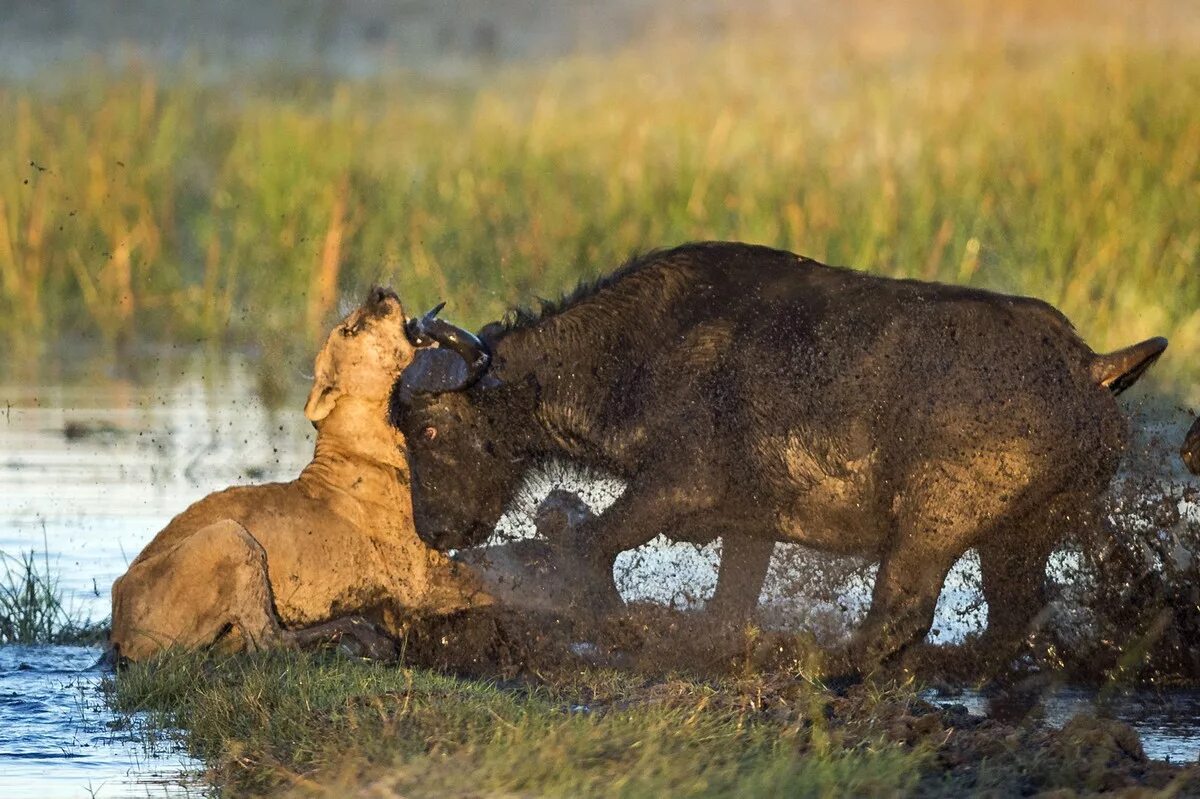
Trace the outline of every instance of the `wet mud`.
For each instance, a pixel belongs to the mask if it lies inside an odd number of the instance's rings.
[[[839,658],[818,646],[810,635],[721,624],[697,614],[642,602],[600,622],[492,608],[414,628],[404,645],[404,662],[500,684],[516,692],[551,689],[576,711],[595,713],[617,712],[648,703],[670,702],[672,697],[710,684],[712,703],[727,703],[765,723],[801,727],[822,745],[850,749],[882,743],[897,744],[926,754],[916,795],[943,796],[974,792],[997,796],[1021,796],[1059,790],[1065,796],[1112,792],[1200,794],[1200,769],[1149,758],[1135,727],[1108,715],[1100,703],[1060,724],[1046,723],[1038,700],[1064,677],[1034,670],[1021,680],[988,683],[983,713],[955,699],[978,683],[980,655],[969,643],[954,647],[925,646],[910,662],[924,677],[914,681],[908,673],[880,674],[853,685],[824,684],[820,678]],[[614,693],[580,677],[596,666],[622,670],[630,680]]]

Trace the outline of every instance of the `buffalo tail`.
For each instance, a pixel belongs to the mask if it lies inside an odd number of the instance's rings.
[[[1090,368],[1093,380],[1101,386],[1109,388],[1114,394],[1119,394],[1133,385],[1164,351],[1169,343],[1162,337],[1155,337],[1111,353],[1094,355]]]

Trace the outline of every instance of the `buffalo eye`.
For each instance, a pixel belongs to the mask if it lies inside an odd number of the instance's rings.
[[[437,427],[429,426],[422,431],[422,437],[426,440],[430,441],[436,438],[438,432],[436,428]]]

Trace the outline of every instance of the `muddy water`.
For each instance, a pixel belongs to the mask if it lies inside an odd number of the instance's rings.
[[[299,411],[308,382],[299,368],[284,371],[280,410],[270,410],[258,396],[257,367],[237,358],[215,362],[196,356],[169,354],[152,360],[135,381],[86,374],[52,382],[0,380],[0,550],[12,557],[32,551],[59,578],[67,606],[80,616],[107,617],[111,582],[169,518],[197,498],[225,485],[291,478],[311,453],[312,430]],[[193,774],[198,766],[167,747],[151,752],[104,707],[95,691],[105,672],[95,664],[100,650],[81,647],[0,647],[0,796],[185,795],[204,790]],[[836,563],[793,548],[779,547],[764,597],[765,617],[842,631],[864,612],[870,588],[871,569]],[[701,548],[659,542],[623,557],[619,567],[626,598],[646,598],[681,606],[701,605],[712,589],[720,543]],[[1166,695],[1138,694],[1113,700],[1108,711],[1136,725],[1151,756],[1192,761],[1200,750],[1200,693],[1180,692]],[[527,492],[501,526],[507,535],[528,533],[533,507],[556,484],[575,488],[599,511],[622,490],[617,482],[552,465],[530,479]],[[957,567],[944,591],[932,640],[955,641],[982,624],[986,609],[973,586],[974,563],[969,556]],[[1094,697],[1085,691],[1062,689],[1046,701],[1046,723],[1061,723],[1077,712],[1095,709]],[[950,700],[986,713],[985,700],[970,694]],[[807,589],[814,572],[826,577]]]
[[[1137,730],[1148,757],[1178,764],[1194,764],[1200,756],[1200,691],[1179,689],[1167,692],[1140,690],[1129,691],[1112,696],[1102,696],[1094,690],[1065,686],[1043,693],[1038,711],[1045,724],[1059,729],[1080,712],[1101,714],[1130,724]],[[989,698],[973,691],[966,691],[961,696],[945,697],[930,691],[924,695],[930,701],[943,706],[962,704],[972,714],[982,716],[994,711]]]

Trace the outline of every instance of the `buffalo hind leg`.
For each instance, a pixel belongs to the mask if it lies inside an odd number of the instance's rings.
[[[980,559],[982,591],[988,606],[987,627],[980,644],[986,661],[999,665],[1017,653],[1032,634],[1040,627],[1046,606],[1045,571],[1051,547],[1011,536],[1003,536],[981,543],[977,548]]]
[[[923,640],[931,626],[941,590],[950,568],[970,548],[1015,515],[1014,504],[1027,499],[1028,470],[1017,468],[1021,462],[1010,460],[1004,452],[973,451],[964,459],[933,462],[901,493],[895,506],[895,529],[890,549],[883,555],[876,578],[870,610],[852,645],[852,657],[858,669],[865,671],[897,659],[905,649]]]
[[[758,603],[774,549],[774,540],[741,535],[727,535],[722,538],[722,547],[716,589],[706,609],[717,618],[735,623],[746,622],[754,612]]]
[[[997,663],[1007,660],[1044,626],[1047,614],[1046,567],[1050,555],[1069,533],[1081,533],[1098,520],[1096,498],[1067,492],[1039,506],[1024,517],[980,541],[978,547],[983,595],[988,605],[988,623],[983,639],[983,650]]]

